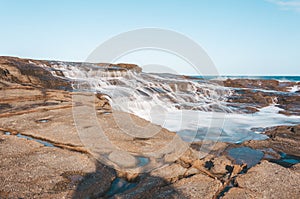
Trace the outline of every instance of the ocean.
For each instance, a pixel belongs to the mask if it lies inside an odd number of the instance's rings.
[[[229,79],[243,79],[264,80],[270,80],[287,81],[296,82],[300,82],[300,76],[244,76],[228,76],[224,75],[218,76],[199,76],[195,75],[195,76],[192,75],[189,77],[196,78],[209,80],[216,79],[224,79],[222,80]]]

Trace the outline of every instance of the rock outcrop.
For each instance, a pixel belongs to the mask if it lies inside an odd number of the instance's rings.
[[[51,72],[40,66],[46,66],[49,64],[45,61],[37,61],[33,62],[30,60],[11,57],[0,57],[0,75],[1,73],[0,79],[3,85],[6,82],[19,84],[25,86],[39,87],[40,88],[48,89],[71,90],[71,83],[67,80],[56,77],[51,74]]]
[[[227,101],[230,102],[233,107],[246,113],[252,113],[257,112],[259,108],[265,107],[271,104],[276,104],[276,106],[283,109],[280,113],[287,115],[300,115],[300,95],[296,92],[290,92],[290,88],[295,86],[300,88],[300,82],[282,82],[275,80],[264,80],[242,79],[228,79],[220,83],[227,87],[234,88],[232,96],[229,96]]]
[[[266,130],[265,134],[269,136],[270,138],[266,140],[257,141],[253,140],[245,142],[243,145],[258,149],[266,149],[270,148],[278,152],[282,152],[288,154],[294,155],[300,157],[300,125],[295,125],[297,126],[283,126],[273,127]]]

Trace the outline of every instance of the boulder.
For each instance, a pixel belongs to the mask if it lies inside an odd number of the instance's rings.
[[[214,174],[221,175],[219,174],[223,175],[229,172],[228,169],[228,167],[232,167],[232,162],[225,156],[221,156],[217,157],[212,160],[213,166],[210,170],[213,174]]]

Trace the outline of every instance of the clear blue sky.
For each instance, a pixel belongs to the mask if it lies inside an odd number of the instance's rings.
[[[33,58],[80,61],[85,60],[92,50],[102,42],[119,33],[134,29],[146,27],[154,27],[170,29],[184,34],[191,38],[202,46],[213,60],[221,74],[249,74],[272,75],[276,74],[289,75],[300,75],[300,0],[294,0],[108,0],[93,0],[50,0],[46,1],[36,0],[0,0],[0,18],[1,22],[0,37],[0,55],[6,55]]]

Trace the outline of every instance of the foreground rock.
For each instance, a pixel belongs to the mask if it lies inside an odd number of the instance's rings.
[[[173,184],[163,187],[157,187],[151,190],[147,190],[144,198],[179,198],[177,199],[186,198],[200,198],[209,199],[213,198],[218,190],[222,185],[222,184],[219,180],[215,179],[213,179],[207,176],[202,174],[198,174],[193,176],[189,178],[185,178],[178,181]]]
[[[67,197],[71,198],[73,195],[84,196],[92,195],[96,196],[105,193],[110,188],[110,184],[116,175],[114,171],[96,162],[96,161],[85,154],[74,152],[53,147],[45,147],[40,143],[17,137],[8,135],[0,135],[0,151],[1,149],[0,158],[0,198],[62,198]],[[88,174],[98,174],[97,179],[98,179],[97,184],[90,185],[96,187],[91,194],[91,187],[85,187],[79,186],[81,181],[86,180]],[[79,191],[78,187],[82,187]]]
[[[290,169],[282,167],[278,165],[265,161],[262,162],[262,163],[250,169],[246,174],[238,176],[235,182],[237,186],[231,189],[226,194],[224,198],[237,198],[274,198],[299,198],[300,194],[300,174]]]

